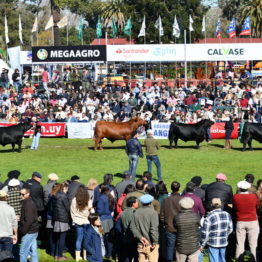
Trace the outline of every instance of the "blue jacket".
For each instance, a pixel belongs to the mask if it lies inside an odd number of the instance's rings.
[[[99,235],[94,229],[91,225],[90,227],[88,227],[84,235],[84,249],[86,249],[88,254],[87,253],[87,257],[89,262],[103,262],[102,251],[101,243],[101,239]]]
[[[97,203],[96,212],[100,217],[102,221],[106,219],[108,219],[112,218],[111,213],[109,209],[109,202],[108,198],[105,194],[101,194],[99,198]]]
[[[137,155],[141,157],[143,157],[143,154],[142,147],[138,139],[136,138],[131,138],[133,139],[129,139],[126,144],[126,151],[127,155]]]

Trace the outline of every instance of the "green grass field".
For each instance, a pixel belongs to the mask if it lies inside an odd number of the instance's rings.
[[[82,183],[86,184],[89,178],[94,177],[101,183],[104,173],[121,173],[128,168],[128,159],[125,153],[124,148],[125,143],[122,141],[118,141],[113,144],[105,139],[104,144],[104,150],[94,152],[93,147],[94,143],[91,139],[79,140],[45,138],[41,138],[39,148],[36,152],[28,149],[32,139],[25,138],[23,142],[23,153],[11,152],[11,146],[0,147],[0,181],[6,180],[6,175],[10,170],[17,169],[21,171],[21,179],[25,180],[31,177],[32,171],[39,171],[43,176],[43,185],[47,180],[47,175],[52,172],[57,173],[61,181],[68,179],[73,175],[80,175]],[[227,182],[235,188],[238,181],[242,180],[246,173],[253,173],[257,179],[262,179],[261,171],[262,169],[262,145],[253,142],[254,151],[241,152],[242,145],[236,140],[232,141],[234,148],[233,150],[227,150],[223,149],[224,140],[214,140],[212,144],[202,143],[200,151],[194,148],[195,144],[190,142],[186,143],[179,141],[179,149],[168,149],[168,140],[160,140],[161,148],[159,155],[162,166],[163,178],[169,188],[172,181],[177,180],[184,186],[189,181],[192,176],[199,175],[203,177],[203,183],[209,183],[213,181],[216,173],[221,172],[226,174],[228,178]],[[137,174],[142,174],[147,168],[146,159],[144,158],[139,160]],[[40,261],[54,261],[51,257],[40,251]],[[114,184],[120,181],[121,177],[115,177]],[[153,165],[153,173],[155,179],[156,177],[156,170]]]

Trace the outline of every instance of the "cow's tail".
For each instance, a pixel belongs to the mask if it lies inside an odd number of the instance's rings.
[[[243,134],[245,123],[243,122],[242,121],[239,125],[238,139],[242,144],[243,142]]]

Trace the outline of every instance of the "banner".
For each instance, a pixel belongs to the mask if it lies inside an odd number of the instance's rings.
[[[90,123],[68,123],[66,124],[67,126],[68,138],[73,139],[81,139],[92,138],[94,134],[94,126]]]
[[[32,59],[33,63],[54,63],[58,62],[63,63],[72,62],[81,62],[106,61],[106,45],[99,45],[93,46],[89,45],[87,46],[38,46],[32,47]]]
[[[65,136],[65,123],[41,123],[41,137],[58,137]],[[34,134],[34,131],[30,129],[25,134],[25,136],[30,136]],[[0,123],[0,126],[10,126],[18,124],[16,123],[14,124],[10,123]]]
[[[32,52],[30,51],[20,51],[20,64],[23,65],[31,65],[32,63]]]
[[[7,50],[8,54],[11,67],[13,70],[18,69],[20,69],[20,46],[15,46],[17,47],[8,48]]]

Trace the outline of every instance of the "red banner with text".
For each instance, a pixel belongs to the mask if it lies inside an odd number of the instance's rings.
[[[219,123],[215,123],[211,128],[211,134],[213,139],[225,139],[225,122],[217,122]],[[234,123],[234,129],[231,135],[231,139],[237,139],[238,137],[238,135],[239,123]]]

